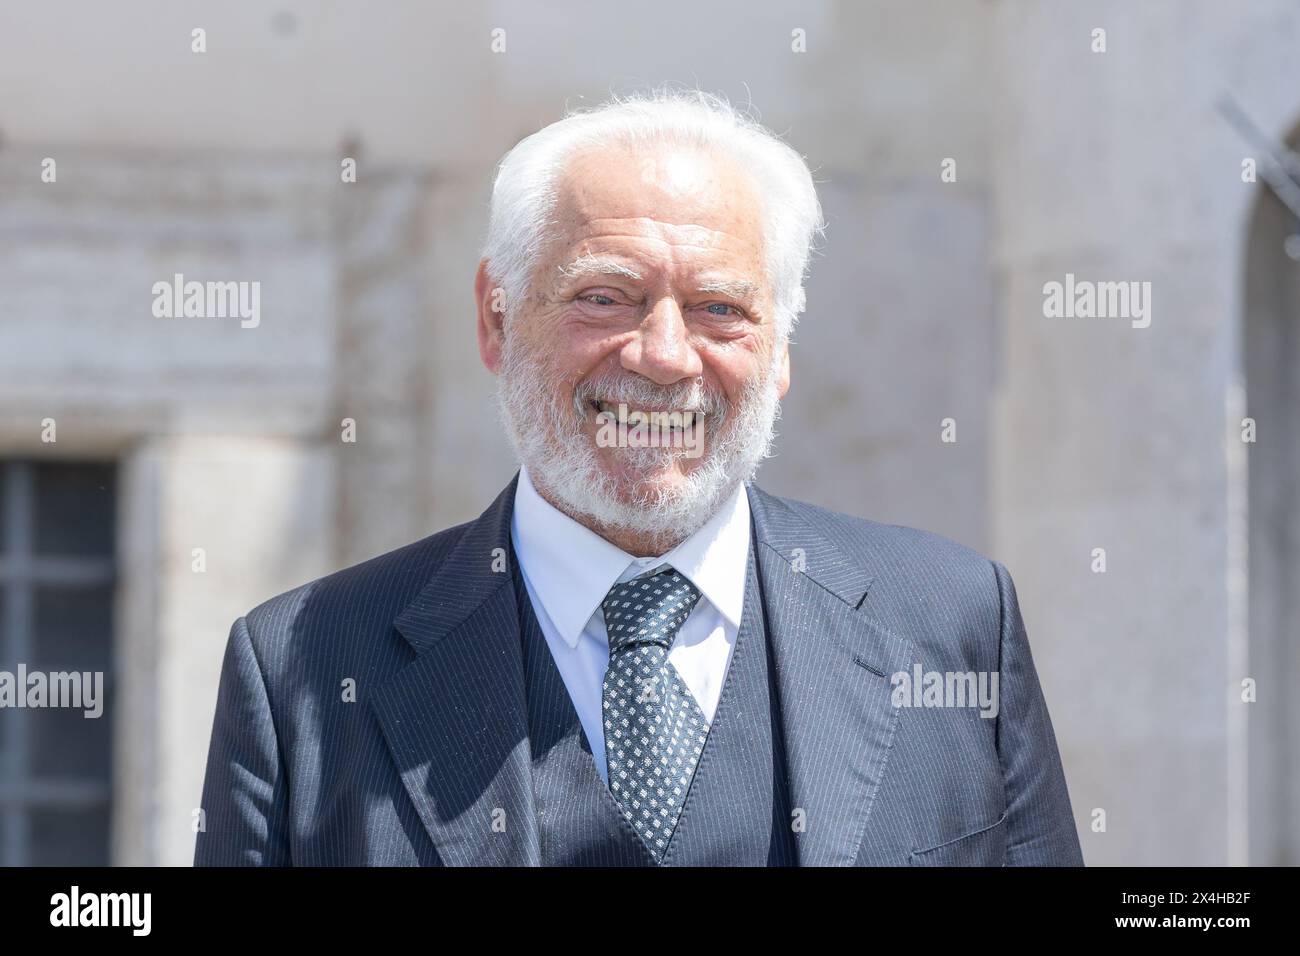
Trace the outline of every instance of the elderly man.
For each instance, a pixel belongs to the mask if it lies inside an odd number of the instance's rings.
[[[475,282],[479,354],[499,382],[500,413],[522,469],[480,518],[272,599],[234,623],[225,661],[208,765],[197,864],[886,865],[1049,865],[1082,863],[1063,772],[1010,579],[1004,567],[934,535],[853,518],[766,494],[752,483],[790,382],[789,332],[804,303],[803,278],[822,215],[808,167],[795,151],[750,119],[706,94],[652,93],[569,116],[520,142],[503,160],[494,186],[488,240]],[[352,678],[357,701],[339,691]]]

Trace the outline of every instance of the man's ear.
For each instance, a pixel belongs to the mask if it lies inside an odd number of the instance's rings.
[[[475,296],[477,307],[477,335],[481,360],[486,368],[495,375],[499,373],[504,340],[505,302],[504,293],[495,283],[488,271],[488,259],[480,261],[475,280]]]
[[[777,384],[779,397],[783,399],[788,391],[790,383],[790,367],[788,341],[781,343],[780,347],[781,353]]]

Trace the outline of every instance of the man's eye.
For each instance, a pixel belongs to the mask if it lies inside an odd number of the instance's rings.
[[[739,311],[735,307],[725,303],[714,303],[705,307],[713,314],[722,317],[729,317],[734,314],[739,315]]]
[[[593,304],[601,306],[608,306],[616,304],[611,297],[595,293],[584,295],[579,297],[581,300],[590,302]]]

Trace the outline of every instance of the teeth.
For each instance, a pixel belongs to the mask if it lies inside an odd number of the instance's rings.
[[[650,424],[650,412],[628,408],[625,423],[630,426],[635,426],[643,423]],[[619,405],[605,400],[598,400],[596,404],[600,412],[611,414],[619,421],[620,412]],[[680,430],[690,429],[696,423],[697,411],[688,411],[680,413],[681,423]],[[678,425],[669,423],[673,421],[670,412],[664,412],[659,420],[667,427],[678,431]]]

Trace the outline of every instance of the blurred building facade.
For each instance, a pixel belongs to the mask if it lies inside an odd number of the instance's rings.
[[[97,661],[111,676],[104,732],[0,711],[0,862],[188,863],[225,636],[234,618],[277,592],[477,515],[514,471],[475,345],[472,288],[494,164],[510,145],[574,105],[670,79],[748,100],[810,160],[830,223],[796,335],[777,456],[759,474],[766,489],[866,517],[934,529],[1003,561],[1013,573],[1054,722],[1089,864],[1300,863],[1300,728],[1286,692],[1300,677],[1292,594],[1300,592],[1296,371],[1300,368],[1300,266],[1283,250],[1295,220],[1264,182],[1242,182],[1243,159],[1264,157],[1215,111],[1230,93],[1266,135],[1285,141],[1300,120],[1300,9],[1281,0],[1057,6],[1053,3],[663,4],[632,31],[617,9],[496,2],[480,5],[142,3],[131,17],[90,4],[3,5],[0,70],[0,670],[24,660]],[[1151,282],[1151,323],[1044,317],[1043,285],[1065,278]],[[174,277],[261,283],[261,321],[155,317],[151,287]],[[1257,422],[1257,442],[1240,441],[1242,417]],[[191,52],[193,29],[205,29],[206,53]],[[1242,680],[1256,681],[1257,701],[1242,702]]]

